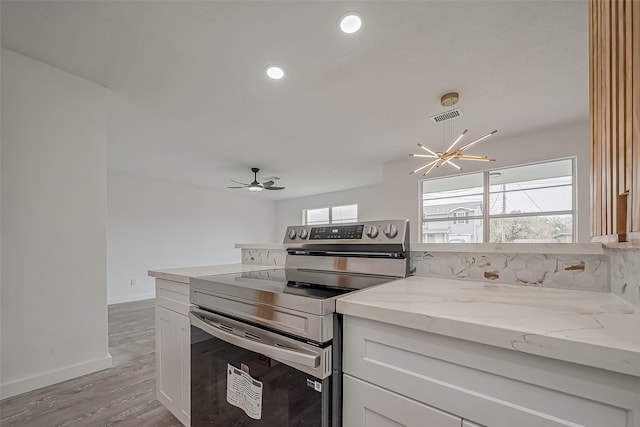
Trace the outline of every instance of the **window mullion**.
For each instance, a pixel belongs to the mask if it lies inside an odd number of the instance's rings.
[[[489,220],[490,200],[490,192],[489,171],[485,171],[483,174],[483,189],[484,187],[483,195],[483,242],[488,243],[490,239],[490,224]]]

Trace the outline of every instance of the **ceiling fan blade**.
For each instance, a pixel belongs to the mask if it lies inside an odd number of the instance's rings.
[[[265,188],[268,188],[273,186],[274,182],[275,181],[272,180],[268,181],[262,182],[262,186]]]
[[[271,186],[269,187],[264,187],[265,190],[282,190],[286,188],[284,187],[277,187]]]
[[[264,182],[271,181],[275,181],[280,179],[279,177],[275,176],[270,176],[263,179]]]
[[[225,188],[233,189],[237,189],[248,188],[245,186],[241,186],[243,187],[238,186],[234,186],[232,187],[230,186]]]
[[[248,186],[249,184],[244,183],[233,180],[229,180],[232,182],[243,185]]]

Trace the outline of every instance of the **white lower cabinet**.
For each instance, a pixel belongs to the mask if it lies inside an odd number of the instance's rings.
[[[186,426],[190,426],[190,323],[187,315],[189,307],[188,298],[188,285],[157,279],[156,284],[156,398],[181,422]]]
[[[412,426],[435,427],[461,427],[462,419],[434,408],[350,376],[344,374],[343,383],[344,409],[343,416],[343,425],[351,427],[389,427]]]
[[[432,427],[640,427],[640,378],[457,339],[345,315],[343,345],[344,397],[343,414],[346,427],[385,427],[389,426]]]

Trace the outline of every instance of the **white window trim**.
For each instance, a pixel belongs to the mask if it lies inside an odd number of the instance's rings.
[[[495,219],[562,215],[572,215],[572,240],[574,244],[577,240],[577,181],[577,159],[575,155],[569,157],[565,157],[512,165],[505,165],[498,168],[475,171],[456,175],[462,175],[483,174],[483,206],[490,206],[490,194],[489,174],[503,169],[514,168],[565,160],[571,160],[572,168],[572,210],[536,212],[511,214],[498,214],[490,215],[488,210],[484,209],[482,215],[470,215],[465,217],[465,221],[479,219],[483,220],[483,243],[488,243],[490,239],[490,220]],[[424,239],[422,230],[425,222],[435,222],[452,221],[452,217],[446,218],[433,218],[426,221],[423,216],[424,212],[423,187],[425,182],[449,177],[453,175],[442,176],[424,179],[420,179],[418,187],[419,213],[418,215],[420,226],[419,239],[422,244]],[[541,188],[551,188],[557,186],[538,187]]]
[[[332,206],[325,206],[317,208],[306,208],[302,210],[302,225],[322,225],[326,223],[318,223],[308,224],[307,219],[307,212],[310,210],[329,209],[329,222],[325,224],[334,224],[333,219],[333,208],[340,208],[346,206],[356,206],[357,217],[352,221],[357,223],[359,214],[358,207],[358,203],[353,203],[349,204],[344,204]],[[341,222],[337,224],[341,224],[345,222]]]

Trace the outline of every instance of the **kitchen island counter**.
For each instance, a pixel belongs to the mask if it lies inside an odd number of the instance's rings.
[[[479,343],[599,368],[640,377],[640,311],[611,294],[605,293],[532,287],[424,277],[408,277],[340,298],[337,302],[337,311],[343,314]]]
[[[170,281],[188,284],[192,278],[196,278],[213,275],[238,273],[265,270],[278,269],[284,267],[269,265],[252,265],[236,263],[237,264],[226,264],[220,265],[200,266],[179,268],[151,270],[147,271],[149,276]]]

